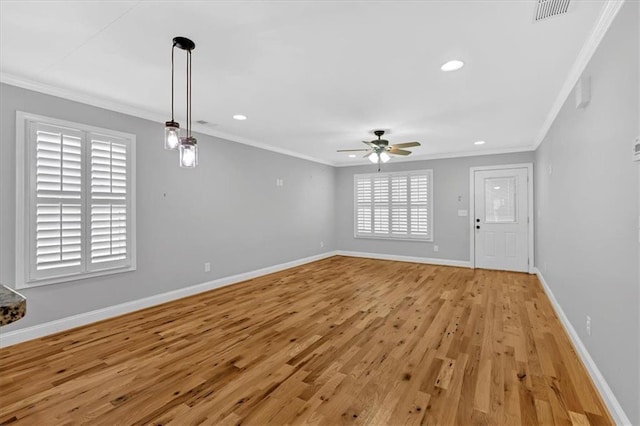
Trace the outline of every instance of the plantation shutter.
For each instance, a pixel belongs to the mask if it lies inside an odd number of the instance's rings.
[[[401,239],[411,239],[428,241],[432,240],[431,197],[431,169],[422,171],[393,173],[379,173],[371,175],[355,175],[354,180],[355,202],[355,235],[362,237]]]
[[[33,243],[31,247],[31,260],[30,275],[36,278],[43,275],[64,274],[82,270],[82,216],[83,212],[82,197],[82,132],[76,129],[48,125],[40,123],[31,123],[30,128],[32,146],[35,152],[32,170],[35,176],[31,183],[35,190],[31,192],[32,206],[31,220],[34,222],[31,228]]]
[[[407,185],[408,179],[406,175],[395,175],[391,177],[391,199],[392,203],[391,208],[391,230],[392,234],[400,236],[407,236],[408,232],[408,196]]]
[[[355,183],[356,199],[356,233],[361,235],[370,234],[372,233],[372,221],[371,217],[372,213],[372,190],[371,179],[367,177],[356,177]]]
[[[412,175],[410,179],[411,209],[411,214],[410,221],[411,225],[410,232],[411,236],[421,238],[430,238],[429,231],[429,220],[430,222],[429,213],[430,195],[428,190],[429,186],[428,177],[427,175]]]
[[[81,278],[135,270],[135,135],[100,129],[76,123],[26,113],[17,111],[16,176],[17,180],[16,263],[16,287],[22,288],[68,281]]]
[[[91,168],[90,201],[91,205],[90,222],[90,260],[92,265],[100,264],[112,267],[116,264],[125,263],[127,258],[128,232],[127,213],[129,195],[127,189],[128,159],[128,147],[125,141],[111,137],[90,132],[89,137],[91,149]]]
[[[382,175],[373,177],[373,201],[374,207],[373,234],[387,235],[389,231],[389,175]]]

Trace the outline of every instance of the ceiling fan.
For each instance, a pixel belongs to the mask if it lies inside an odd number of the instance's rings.
[[[338,152],[347,152],[368,151],[363,157],[368,157],[371,162],[378,164],[378,171],[380,171],[380,163],[385,163],[391,159],[389,154],[406,156],[411,154],[412,152],[401,148],[405,148],[421,146],[420,142],[409,142],[396,144],[389,146],[389,141],[381,138],[385,132],[384,130],[375,130],[374,134],[379,138],[369,142],[365,141],[361,141],[370,147],[366,149],[336,150]]]

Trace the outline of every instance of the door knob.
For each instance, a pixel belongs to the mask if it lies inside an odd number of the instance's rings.
[[[478,218],[477,217],[476,222],[480,222],[480,219]]]
[[[477,224],[476,229],[480,229],[480,226],[478,225]]]

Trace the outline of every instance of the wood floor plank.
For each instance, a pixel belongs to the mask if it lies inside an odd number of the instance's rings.
[[[561,425],[614,424],[535,275],[337,256],[0,350],[0,424],[24,425],[203,424],[234,425],[295,424],[328,425],[351,424],[386,425],[556,424]]]

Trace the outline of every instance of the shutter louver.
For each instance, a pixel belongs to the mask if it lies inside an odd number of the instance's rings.
[[[429,228],[428,205],[429,201],[428,186],[428,177],[425,175],[413,175],[410,180],[411,212],[411,228],[410,232],[412,236],[425,238],[429,237]]]
[[[96,140],[92,138],[91,145],[91,191],[93,199],[122,200],[126,199],[127,162],[126,145],[115,143],[108,141]]]
[[[82,159],[81,132],[75,129],[66,128],[42,124],[34,124],[32,128],[35,142],[35,208],[33,213],[35,222],[35,245],[32,250],[36,272],[55,269],[68,271],[79,269],[82,264],[82,244],[81,240],[82,226]]]
[[[389,178],[386,174],[382,176],[377,176],[373,178],[373,199],[374,207],[373,230],[374,234],[378,235],[380,234],[385,235],[389,233]]]
[[[93,205],[91,213],[91,263],[97,263],[106,262],[126,259],[127,248],[126,233],[126,205]]]
[[[38,203],[36,210],[36,270],[41,270],[81,265],[81,217],[82,209],[80,204],[67,204],[63,203],[49,204]]]
[[[357,215],[357,233],[372,233],[371,212],[371,208],[368,206],[358,206]]]
[[[407,205],[408,201],[407,192],[407,177],[403,175],[393,175],[391,178],[391,200],[392,204],[391,213],[391,232],[395,235],[406,236],[408,232],[408,214]]]
[[[91,264],[126,261],[127,257],[128,234],[127,213],[127,145],[92,133],[91,138],[91,205],[90,230],[91,234],[90,251]]]
[[[81,140],[79,136],[65,134],[65,129],[60,128],[58,133],[52,126],[39,126],[47,130],[37,129],[36,134],[36,189],[38,198],[81,198]]]
[[[371,208],[372,196],[372,188],[371,179],[367,177],[368,178],[360,178],[356,179],[356,233],[361,234],[370,234],[372,231],[372,212]]]

